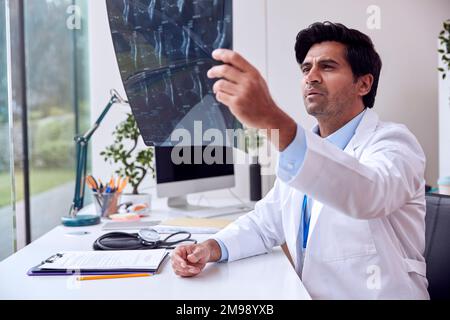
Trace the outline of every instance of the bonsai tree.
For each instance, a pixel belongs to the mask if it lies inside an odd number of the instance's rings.
[[[104,157],[105,162],[120,164],[120,168],[115,173],[119,175],[122,179],[128,177],[129,183],[133,189],[133,194],[139,194],[139,187],[148,173],[151,173],[154,178],[155,176],[155,172],[153,159],[154,157],[154,148],[148,148],[142,151],[136,152],[140,135],[138,127],[133,114],[127,114],[126,120],[119,124],[113,133],[114,139],[114,143],[106,148],[107,149],[99,154]]]
[[[443,24],[443,30],[440,32],[439,37],[440,43],[443,47],[443,49],[439,49],[438,52],[442,55],[441,59],[445,66],[446,66],[447,70],[441,67],[438,70],[443,73],[441,78],[445,79],[446,77],[446,72],[450,70],[450,19],[446,20]]]

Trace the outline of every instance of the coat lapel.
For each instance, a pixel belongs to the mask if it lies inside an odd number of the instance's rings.
[[[379,122],[379,118],[377,114],[373,111],[371,109],[367,109],[362,119],[360,124],[356,130],[355,134],[347,146],[345,151],[350,154],[354,153],[349,151],[355,151],[362,143],[368,139],[368,137],[374,133],[376,129]]]

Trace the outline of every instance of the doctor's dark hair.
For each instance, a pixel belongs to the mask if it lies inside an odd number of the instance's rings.
[[[335,41],[344,44],[347,48],[347,60],[349,63],[356,81],[359,77],[370,74],[375,78],[371,90],[367,95],[363,97],[363,101],[366,108],[373,108],[377,92],[382,65],[381,59],[379,55],[376,51],[372,40],[366,35],[357,30],[350,29],[343,25],[338,23],[322,22],[315,23],[300,32],[297,36],[295,48],[297,63],[302,64],[312,46],[327,41]]]

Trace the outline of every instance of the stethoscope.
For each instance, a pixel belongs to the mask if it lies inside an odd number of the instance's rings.
[[[149,229],[142,229],[137,233],[114,232],[103,235],[96,240],[93,246],[95,250],[111,251],[114,250],[139,250],[162,249],[174,249],[176,245],[185,242],[191,242],[195,244],[198,242],[194,239],[191,239],[191,233],[184,231],[174,233],[161,240],[161,235],[154,229],[147,228]],[[186,235],[183,238],[172,241],[170,240],[181,235]]]

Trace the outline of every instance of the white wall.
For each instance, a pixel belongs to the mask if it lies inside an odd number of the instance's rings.
[[[375,109],[383,120],[405,123],[416,136],[424,149],[428,159],[426,174],[427,183],[436,185],[438,174],[438,98],[437,54],[436,41],[443,21],[447,18],[450,11],[450,0],[397,0],[393,1],[383,0],[323,0],[315,2],[302,0],[269,0],[269,18],[268,22],[269,38],[269,75],[270,87],[278,103],[290,114],[308,127],[314,123],[313,119],[306,114],[300,94],[300,74],[295,60],[294,45],[297,33],[302,29],[317,21],[326,21],[339,22],[368,34],[374,42],[384,63]],[[381,11],[381,30],[369,30],[366,23],[369,15],[365,12],[370,5],[378,5]]]
[[[342,23],[366,33],[371,36],[384,62],[377,101],[375,108],[383,120],[405,123],[417,137],[426,152],[428,159],[426,177],[429,184],[435,185],[438,175],[438,82],[436,56],[436,41],[442,23],[450,10],[450,0],[398,0],[394,1],[382,0],[325,0],[318,2],[299,0],[234,0],[234,49],[242,54],[257,67],[268,80],[274,98],[283,109],[309,129],[315,121],[305,113],[300,93],[300,73],[295,60],[294,49],[295,38],[298,32],[313,22],[328,20]],[[115,58],[107,21],[105,1],[90,1],[91,81],[91,98],[93,119],[99,114],[109,98],[109,89],[116,88],[124,95],[124,92]],[[118,107],[110,113],[93,139],[93,150],[103,150],[105,146],[111,142],[111,133],[125,112]],[[368,17],[366,10],[369,5],[378,5],[381,10],[381,30],[368,30],[366,23]],[[106,166],[102,159],[94,154],[93,161],[94,174],[107,177],[113,171]],[[243,196],[247,196],[248,180],[245,172],[238,171],[239,193]],[[266,189],[270,179],[266,178]]]
[[[90,52],[90,74],[91,118],[93,123],[102,112],[110,98],[110,90],[114,88],[124,97],[126,97],[115,56],[109,27],[105,1],[89,1],[89,30]],[[111,135],[115,127],[125,116],[126,112],[131,112],[130,108],[119,105],[115,105],[110,111],[93,137],[91,144],[93,152],[93,172],[96,177],[102,177],[108,180],[114,170],[106,164],[98,154],[113,142]]]
[[[444,81],[440,76],[439,85],[439,152],[440,150],[439,159],[439,177],[446,177],[450,176],[450,71],[447,71],[447,76]],[[439,57],[440,66],[444,68],[444,65]]]

